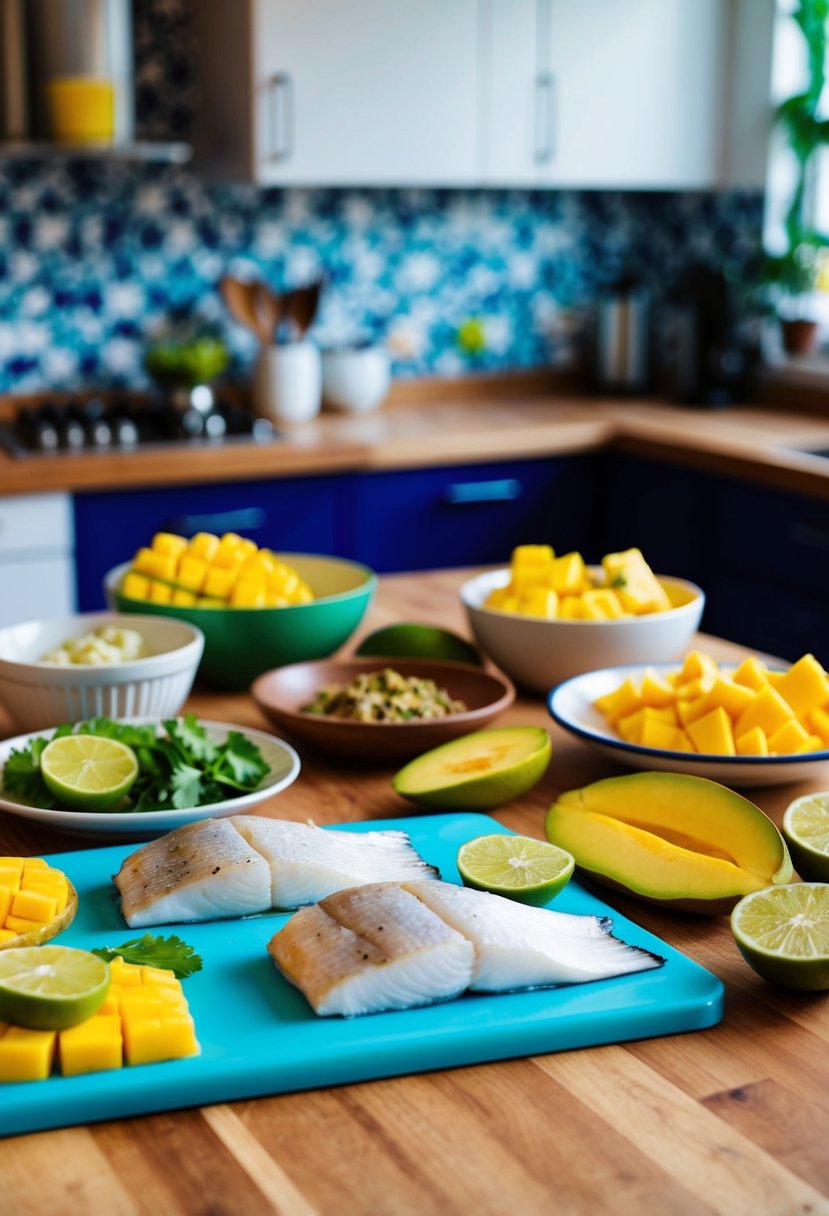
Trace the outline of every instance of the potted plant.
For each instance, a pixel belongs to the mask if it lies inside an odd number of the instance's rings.
[[[801,354],[811,349],[817,339],[818,325],[811,309],[812,296],[820,279],[825,277],[825,252],[829,246],[829,237],[817,230],[812,221],[811,208],[815,169],[815,155],[822,145],[829,144],[829,119],[822,116],[821,100],[826,82],[826,59],[829,48],[829,0],[799,0],[790,17],[800,29],[806,42],[808,72],[804,90],[781,102],[774,119],[784,129],[796,166],[794,188],[786,206],[784,219],[785,245],[782,252],[768,255],[765,260],[763,282],[780,322],[784,349],[788,354]]]

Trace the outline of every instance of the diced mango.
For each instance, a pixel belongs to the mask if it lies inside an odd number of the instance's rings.
[[[736,734],[741,735],[747,733],[753,726],[761,726],[769,740],[786,721],[794,717],[793,711],[777,690],[766,683],[760,689],[754,698],[737,720],[735,728]]]
[[[821,739],[824,746],[829,746],[829,711],[823,708],[819,708],[811,711],[807,716],[807,723],[813,733]]]
[[[123,1064],[123,1040],[121,1020],[117,1013],[107,1014],[99,1013],[85,1021],[59,1033],[58,1040],[60,1068],[63,1075],[68,1076],[121,1068]]]
[[[639,689],[631,678],[627,677],[617,689],[597,699],[594,705],[613,722],[641,707],[642,703]]]
[[[806,745],[809,739],[809,732],[793,717],[787,721],[773,734],[768,739],[768,745],[770,754],[784,755],[798,752]]]
[[[584,562],[580,554],[575,551],[554,559],[550,564],[548,578],[549,586],[559,594],[576,594],[585,590],[590,584]]]
[[[42,927],[43,922],[35,919],[9,914],[5,920],[4,928],[12,930],[19,935],[29,933]]]
[[[717,677],[719,673],[719,668],[717,663],[712,657],[697,650],[692,650],[685,657],[681,670],[679,684],[686,684],[695,680],[703,680],[709,677]]]
[[[234,533],[230,532],[223,535],[212,558],[213,567],[226,568],[235,568],[239,566],[243,558],[240,549],[242,538]]]
[[[689,752],[693,750],[692,746],[683,730],[664,722],[651,720],[646,720],[643,725],[639,741],[644,746],[673,751],[682,751]]]
[[[46,1079],[50,1073],[55,1051],[56,1031],[41,1031],[15,1026],[4,1026],[0,1031],[0,1081],[8,1082]]]
[[[666,592],[658,582],[640,549],[634,548],[627,551],[606,555],[601,562],[606,574],[607,586],[616,590],[623,609],[637,615],[671,609],[671,604]]]
[[[723,707],[719,707],[686,726],[686,731],[699,754],[725,755],[735,756],[734,734],[731,721]]]
[[[768,742],[764,731],[757,725],[744,734],[737,737],[735,741],[736,754],[746,756],[767,756],[769,752]]]
[[[14,916],[27,918],[36,922],[47,923],[56,918],[58,907],[58,900],[40,892],[28,890],[21,890],[14,894],[12,901],[11,911]]]
[[[183,537],[169,533],[164,532],[160,532],[155,534],[152,540],[151,547],[154,552],[175,558],[179,558],[183,552],[187,547],[187,540]]]
[[[208,570],[208,562],[187,552],[179,562],[175,580],[178,586],[196,593],[202,591]]]
[[[777,684],[777,690],[799,718],[824,705],[829,699],[829,681],[823,668],[811,653],[803,656],[789,668]]]
[[[555,554],[551,546],[546,545],[519,545],[512,550],[511,563],[513,567],[542,566],[548,566],[554,559]]]
[[[584,619],[584,614],[581,597],[573,595],[559,597],[558,614],[558,618],[571,620]]]
[[[172,606],[189,607],[196,605],[197,597],[193,592],[179,588],[173,591],[171,602]]]
[[[3,928],[0,931],[0,945],[4,944],[20,936],[14,930]]]
[[[121,592],[125,597],[138,600],[147,600],[149,596],[150,580],[147,576],[131,570],[125,576],[121,586]]]
[[[599,620],[612,619],[619,619],[625,615],[625,611],[619,598],[613,590],[605,589],[592,589],[585,592],[582,597],[583,608],[585,619]]]
[[[213,558],[219,546],[219,539],[216,535],[205,532],[199,532],[192,537],[188,546],[188,555],[209,563]]]
[[[675,698],[675,690],[668,682],[653,669],[648,668],[642,680],[640,691],[641,699],[644,705],[655,707],[671,706]]]
[[[739,717],[753,700],[755,695],[754,691],[723,676],[718,676],[709,692],[705,695],[706,705],[711,709],[722,706],[734,721]]]
[[[759,691],[768,683],[768,670],[766,664],[755,656],[750,656],[741,662],[733,675],[734,682]]]
[[[157,582],[151,582],[149,593],[149,601],[153,603],[164,604],[168,604],[172,603],[173,587],[165,583]]]
[[[136,554],[133,563],[134,570],[150,577],[170,582],[175,578],[177,562],[174,556],[162,553],[158,553],[149,548],[140,548]]]
[[[128,1064],[135,1065],[179,1058],[199,1054],[192,1018],[187,1015],[175,1015],[132,1023],[124,1023],[124,1040],[125,1056]]]
[[[825,745],[820,737],[816,735],[810,735],[807,741],[802,747],[797,750],[800,752],[810,752],[823,750]]]
[[[540,587],[534,587],[525,592],[522,601],[522,611],[529,615],[552,619],[556,618],[558,605],[558,595],[554,589]]]
[[[208,572],[205,580],[204,591],[206,597],[226,600],[229,596],[236,579],[237,568],[224,568],[214,565]]]

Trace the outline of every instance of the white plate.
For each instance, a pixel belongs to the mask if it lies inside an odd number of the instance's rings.
[[[200,720],[210,738],[217,742],[223,742],[231,731],[238,731],[256,744],[270,770],[256,789],[239,797],[197,807],[171,811],[111,812],[98,813],[38,808],[15,800],[13,796],[2,790],[2,768],[0,768],[0,809],[21,817],[41,823],[55,830],[100,837],[130,839],[149,839],[188,823],[202,819],[228,816],[245,810],[275,795],[294,782],[300,770],[300,760],[295,750],[279,738],[257,730],[230,724]],[[51,730],[40,730],[0,742],[0,766],[4,765],[11,751],[23,748],[33,739],[52,735]],[[139,725],[158,721],[153,718],[124,718],[122,722]]]
[[[829,749],[802,755],[774,757],[734,757],[693,754],[656,749],[629,743],[619,738],[594,704],[597,698],[613,691],[629,676],[635,681],[644,677],[646,666],[628,665],[592,671],[565,681],[550,692],[547,703],[550,714],[557,723],[610,758],[634,769],[674,771],[708,778],[729,785],[748,786],[775,785],[809,779],[820,775],[815,767],[829,763]],[[650,664],[650,669],[663,674],[676,670],[677,664]],[[722,666],[723,673],[735,669]]]

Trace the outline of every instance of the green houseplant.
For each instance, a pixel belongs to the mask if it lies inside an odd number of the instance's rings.
[[[784,349],[789,353],[803,353],[813,345],[817,335],[817,322],[809,313],[809,298],[825,271],[824,251],[829,247],[829,237],[816,229],[810,217],[810,193],[814,179],[817,151],[829,142],[829,120],[821,116],[821,99],[826,81],[826,57],[829,44],[829,0],[799,0],[790,17],[803,33],[807,52],[807,76],[805,89],[780,103],[774,120],[784,130],[796,165],[795,182],[784,216],[786,246],[782,253],[766,255],[762,279],[781,323]]]

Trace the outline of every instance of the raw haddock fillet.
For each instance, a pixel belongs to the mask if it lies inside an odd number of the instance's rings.
[[[396,830],[351,833],[327,830],[305,824],[262,817],[239,815],[231,821],[251,847],[267,859],[271,869],[271,907],[289,910],[318,901],[337,891],[369,883],[438,878],[438,871],[424,861],[412,846],[406,833]]]
[[[381,883],[339,893],[300,911],[272,938],[267,948],[280,971],[303,992],[317,1015],[352,1015],[418,1006],[455,996],[466,990],[497,992],[587,982],[660,967],[665,960],[611,936],[609,918],[563,914],[519,904],[505,898],[440,882]]]
[[[470,989],[477,991],[504,991],[592,981],[659,967],[665,961],[643,949],[628,945],[611,934],[611,921],[606,917],[568,914],[522,904],[498,895],[440,882],[426,884],[416,882],[404,884],[405,889],[414,894],[447,923],[474,944],[476,960]]]
[[[114,880],[121,894],[122,910],[128,925],[135,928],[166,923],[201,921],[248,915],[277,908],[292,909],[324,898],[333,892],[374,882],[437,879],[439,872],[420,857],[404,832],[395,830],[360,833],[330,831],[300,823],[250,816],[238,816],[226,819],[206,819],[181,827],[147,844],[126,858]]]
[[[456,997],[470,985],[474,962],[474,946],[398,884],[379,883],[339,892],[312,906],[301,909],[269,942],[268,949],[281,972],[302,991],[317,1014],[349,1016],[423,1005]]]
[[[265,858],[252,849],[227,819],[209,819],[186,825],[147,844],[126,858],[114,880],[120,893],[123,914],[129,926],[138,928],[165,923],[208,920],[263,912],[271,907],[271,885],[270,868]]]

